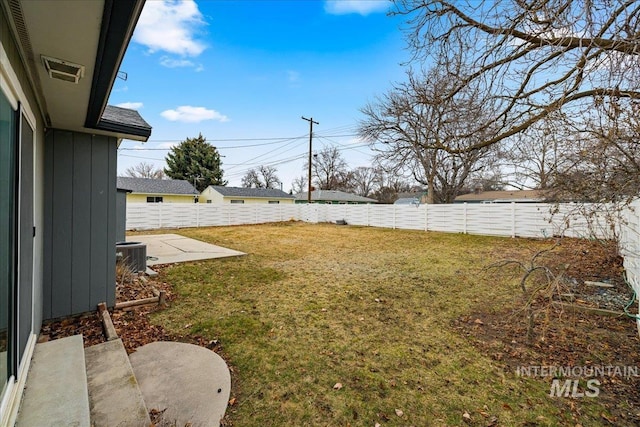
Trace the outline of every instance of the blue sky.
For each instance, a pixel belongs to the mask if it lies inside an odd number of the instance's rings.
[[[118,154],[118,170],[121,175],[128,167],[144,161],[163,168],[168,147],[201,133],[221,152],[226,178],[231,186],[240,186],[242,176],[249,169],[263,164],[276,166],[285,191],[289,191],[293,178],[304,174],[303,165],[308,152],[309,124],[300,117],[312,117],[321,124],[314,127],[314,151],[330,146],[338,147],[351,167],[371,165],[371,151],[355,137],[357,122],[362,116],[359,109],[387,90],[392,82],[404,79],[402,62],[408,59],[401,29],[402,18],[385,15],[392,4],[385,0],[210,1],[186,2],[148,0],[120,69],[127,74],[127,81],[117,79],[110,97],[110,104],[137,109],[153,128],[151,139],[145,144],[124,140]]]

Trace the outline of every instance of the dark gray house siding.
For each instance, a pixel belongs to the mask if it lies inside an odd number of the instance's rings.
[[[116,242],[126,241],[126,195],[130,191],[118,188],[116,195]]]
[[[45,209],[44,260],[44,318],[48,319],[95,310],[98,303],[105,301],[109,307],[115,305],[115,252],[116,230],[116,158],[117,138],[58,130],[52,130],[47,133],[45,141]]]

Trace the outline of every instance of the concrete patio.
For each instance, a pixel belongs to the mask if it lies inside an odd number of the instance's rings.
[[[139,235],[126,237],[128,242],[140,242],[147,245],[147,266],[211,259],[240,256],[247,255],[244,253],[175,234],[157,234],[155,235]]]
[[[120,338],[83,349],[82,335],[69,337],[37,344],[16,426],[34,426],[139,427],[152,425],[148,410],[160,415],[160,425],[185,425],[207,427],[218,427],[225,413],[231,389],[230,373],[224,360],[213,351],[195,345],[175,342],[156,342],[140,347],[128,357]],[[240,256],[244,253],[174,234],[132,236],[127,240],[147,244],[147,265],[154,265]]]
[[[218,427],[225,413],[231,389],[230,372],[224,360],[213,351],[192,344],[172,342],[156,342],[139,347],[136,352],[128,356],[120,338],[84,348],[82,335],[37,344],[16,426],[41,427],[73,426],[80,427],[147,427],[152,425],[148,410],[161,414],[161,422],[155,425],[188,425],[194,427]]]

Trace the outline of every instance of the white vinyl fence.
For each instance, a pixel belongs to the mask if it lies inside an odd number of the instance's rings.
[[[627,280],[633,287],[637,295],[640,295],[640,201],[636,201],[625,213],[620,240],[621,247],[624,260],[624,264]],[[640,334],[640,319],[636,319],[639,332]],[[640,300],[638,303],[640,309]]]
[[[133,203],[127,204],[126,230],[144,230],[170,228],[240,225],[279,222],[293,220],[313,223],[334,222],[342,220],[351,225],[512,237],[549,237],[559,235],[582,238],[610,238],[617,234],[620,238],[628,281],[640,295],[640,200],[624,211],[621,219],[618,210],[602,205],[522,203],[427,205],[358,205],[298,204],[193,204]],[[609,226],[613,223],[619,224],[614,230]],[[640,332],[640,320],[638,326]]]
[[[598,237],[608,237],[609,230],[604,227],[594,227],[581,212],[574,211],[578,205],[565,204],[558,207],[548,204],[488,204],[414,205],[376,205],[282,204],[197,204],[129,203],[127,207],[127,230],[141,230],[171,228],[238,225],[277,222],[293,220],[315,223],[345,221],[351,225],[488,235],[518,237],[547,237],[562,234],[572,237],[587,237],[592,230],[597,230]],[[557,208],[558,212],[552,216],[551,211]]]

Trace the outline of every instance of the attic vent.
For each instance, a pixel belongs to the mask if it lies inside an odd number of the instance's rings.
[[[84,77],[84,73],[85,67],[81,65],[42,55],[42,60],[48,74],[51,78],[58,79],[77,84],[80,78]]]

